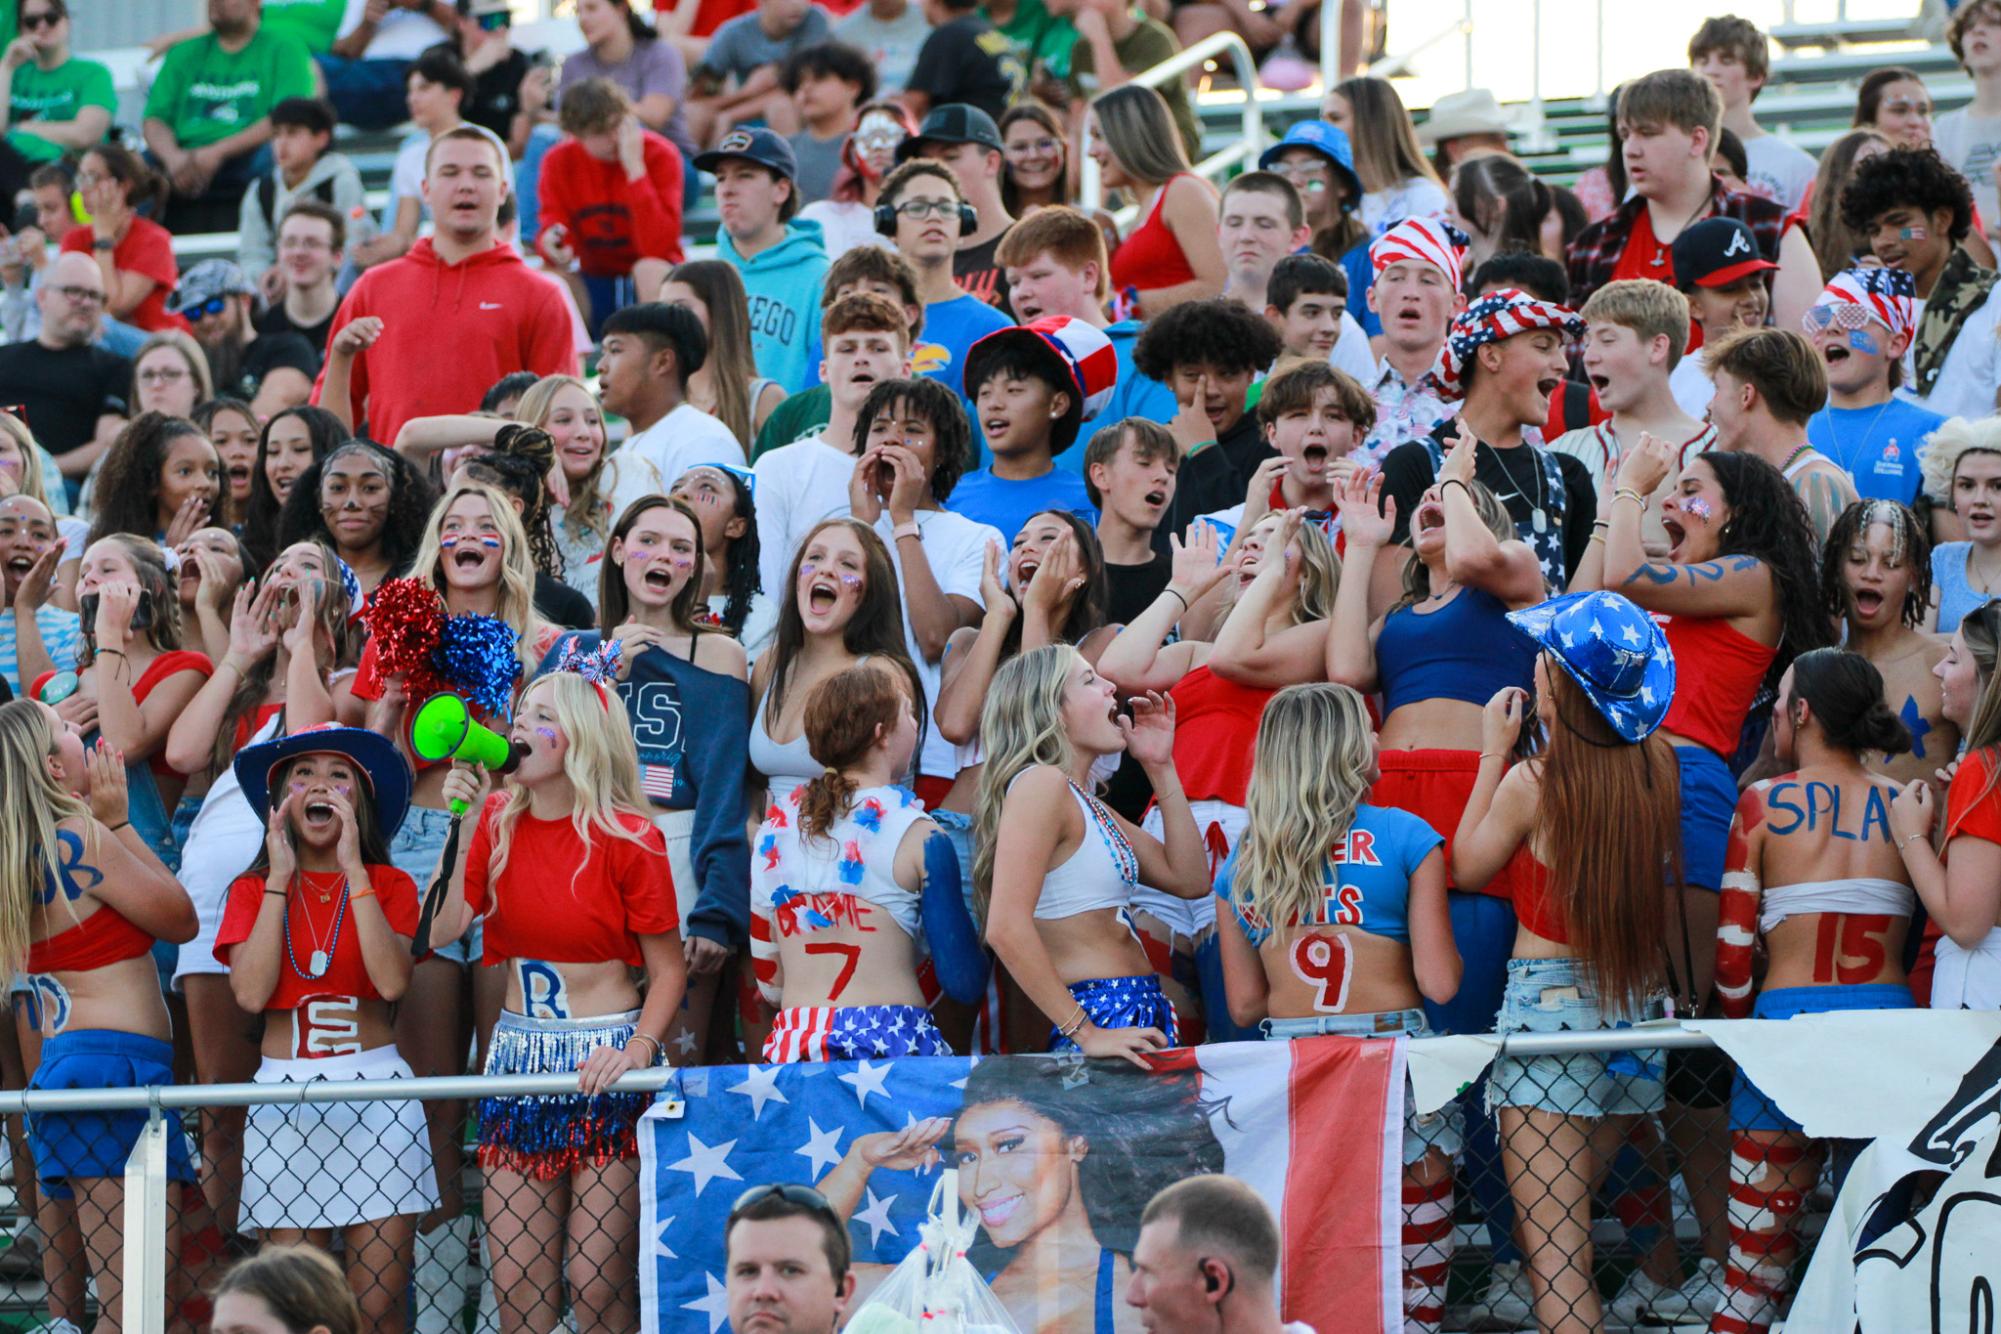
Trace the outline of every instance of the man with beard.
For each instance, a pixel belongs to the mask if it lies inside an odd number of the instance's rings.
[[[207,357],[217,396],[237,398],[249,403],[259,420],[307,401],[320,357],[301,334],[284,332],[260,336],[252,322],[254,288],[242,270],[230,260],[212,259],[199,262],[182,275],[169,305],[171,310],[185,318]]]

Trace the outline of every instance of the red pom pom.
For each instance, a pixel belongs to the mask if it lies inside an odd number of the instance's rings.
[[[438,646],[446,614],[442,598],[427,581],[407,577],[385,581],[378,587],[364,615],[376,648],[379,669],[384,676],[402,676],[409,698],[419,701],[440,688],[435,681],[432,657]]]

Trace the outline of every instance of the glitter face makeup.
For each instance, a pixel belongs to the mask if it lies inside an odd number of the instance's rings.
[[[1714,509],[1710,502],[1700,496],[1695,496],[1688,500],[1683,507],[1684,511],[1693,517],[1708,523],[1713,517]]]
[[[1881,347],[1876,337],[1867,330],[1854,330],[1849,333],[1847,341],[1854,350],[1869,355],[1875,355],[1881,351]]]
[[[863,583],[863,578],[859,575],[842,571],[838,576],[843,586],[859,589]]]
[[[558,739],[556,731],[546,726],[538,726],[532,730],[553,746]]]

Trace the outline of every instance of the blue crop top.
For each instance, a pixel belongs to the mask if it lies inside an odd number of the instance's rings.
[[[1422,614],[1407,606],[1387,616],[1375,642],[1378,679],[1383,692],[1385,720],[1405,705],[1440,697],[1484,706],[1500,689],[1512,686],[1528,689],[1534,677],[1534,648],[1506,622],[1507,605],[1482,590],[1466,586],[1438,610]]]
[[[1287,925],[1348,926],[1408,944],[1408,896],[1411,879],[1426,856],[1443,843],[1442,837],[1420,818],[1401,809],[1365,805],[1358,807],[1347,835],[1322,864],[1323,898],[1314,920]],[[1234,869],[1241,842],[1217,873],[1213,890],[1231,909],[1249,944],[1260,949],[1274,929],[1259,912],[1248,916],[1233,892]]]

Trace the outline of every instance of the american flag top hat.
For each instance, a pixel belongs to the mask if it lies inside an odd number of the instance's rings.
[[[1018,326],[997,330],[976,341],[967,355],[963,385],[968,397],[976,397],[986,358],[1010,342],[1027,339],[1056,357],[1073,384],[1072,408],[1056,426],[1051,440],[1056,453],[1073,444],[1080,423],[1104,409],[1117,380],[1117,356],[1106,333],[1085,321],[1065,316],[1046,316]]]

